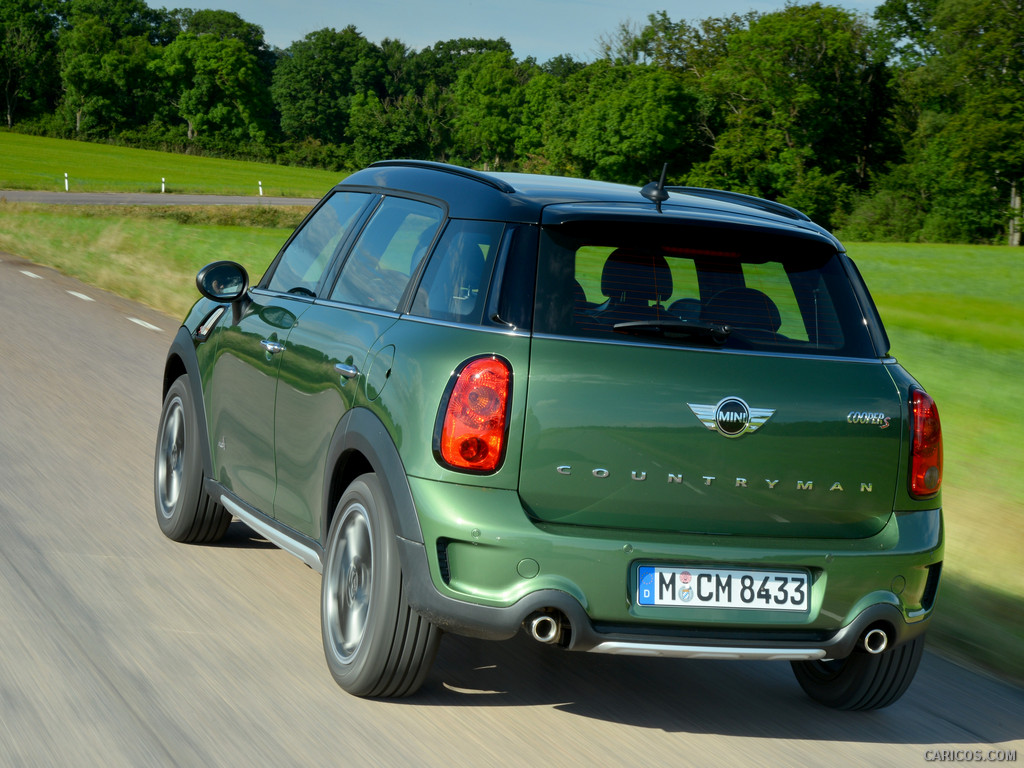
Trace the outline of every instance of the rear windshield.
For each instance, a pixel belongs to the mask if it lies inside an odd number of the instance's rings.
[[[578,221],[544,228],[541,239],[534,330],[539,333],[631,343],[690,346],[865,358],[875,355],[846,270],[833,246],[819,241],[769,233],[631,223]]]

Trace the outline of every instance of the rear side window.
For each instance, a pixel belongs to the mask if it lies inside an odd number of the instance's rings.
[[[543,228],[533,330],[554,335],[650,344],[711,346],[724,348],[856,357],[875,356],[841,257],[827,243],[784,235],[680,226],[579,221]]]
[[[414,272],[429,249],[445,216],[442,208],[418,201],[400,198],[388,197],[383,200],[360,234],[346,260],[330,298],[337,301],[390,311],[395,310]]]
[[[481,324],[491,275],[498,255],[504,224],[499,222],[464,220],[452,220],[448,225],[425,271],[411,308],[411,314],[449,322]]]
[[[338,192],[330,196],[310,217],[287,245],[279,258],[267,285],[269,290],[285,293],[313,296],[324,271],[344,237],[371,196],[364,193]]]

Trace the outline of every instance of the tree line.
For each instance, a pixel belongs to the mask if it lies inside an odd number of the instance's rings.
[[[151,8],[142,0],[4,0],[0,6],[0,97],[6,127],[22,132],[176,151],[255,159],[347,171],[387,157],[409,157],[459,163],[480,168],[563,174],[639,184],[656,178],[665,162],[670,183],[730,189],[791,204],[851,239],[951,242],[1019,242],[1020,184],[1024,176],[1024,4],[1018,0],[887,0],[869,17],[818,2],[689,22],[659,12],[640,23],[625,22],[597,42],[598,54],[587,63],[563,54],[543,63],[517,57],[505,39],[450,39],[416,51],[394,38],[372,43],[354,28],[316,30],[282,50],[266,44],[262,28],[227,11]]]

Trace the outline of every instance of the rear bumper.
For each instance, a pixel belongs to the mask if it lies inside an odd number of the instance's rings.
[[[425,542],[398,540],[408,598],[412,607],[446,632],[491,639],[509,639],[533,615],[553,616],[563,630],[557,642],[566,649],[601,653],[695,658],[803,660],[847,657],[870,629],[882,628],[893,646],[923,633],[933,606],[942,560],[942,510],[894,514],[882,532],[865,540],[752,539],[662,534],[633,537],[630,532],[532,524],[526,517],[514,493],[409,478]],[[749,609],[654,608],[639,606],[636,600],[636,564],[653,562],[805,569],[812,575],[810,611],[796,615]]]

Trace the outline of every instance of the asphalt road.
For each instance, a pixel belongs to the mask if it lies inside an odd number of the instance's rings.
[[[234,522],[224,543],[213,546],[178,545],[162,537],[154,518],[151,484],[161,365],[177,321],[0,253],[0,753],[1,766],[551,766],[912,766],[933,762],[984,762],[1011,752],[1024,763],[1024,691],[977,675],[927,653],[915,683],[900,703],[876,713],[842,713],[824,709],[804,697],[785,663],[687,662],[561,653],[524,639],[492,644],[448,636],[422,693],[398,703],[351,698],[333,683],[323,659],[318,624],[319,575]]]

